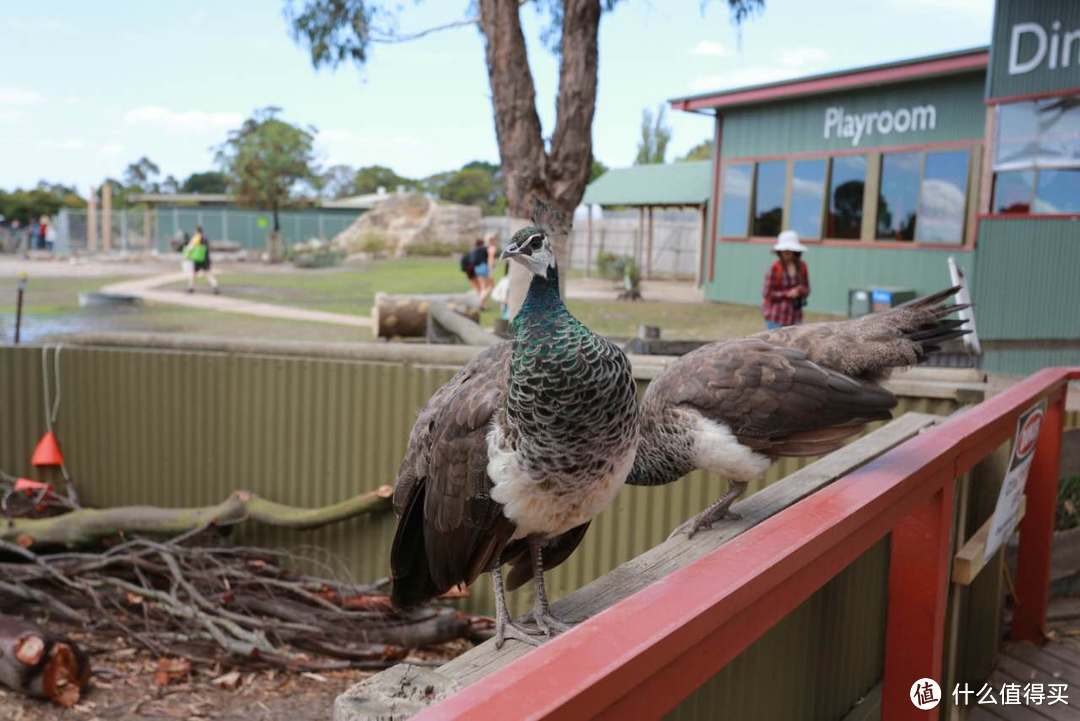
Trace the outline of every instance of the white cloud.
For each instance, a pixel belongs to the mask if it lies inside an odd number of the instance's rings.
[[[371,135],[342,128],[330,128],[318,132],[316,139],[316,145],[321,154],[332,164],[342,163],[360,166],[382,161],[372,160],[378,158],[384,158],[395,153],[404,155],[415,154],[422,146],[421,142],[414,136],[404,134],[398,135]]]
[[[722,43],[714,41],[702,40],[690,50],[690,54],[699,56],[726,57],[733,55],[732,50]]]
[[[823,49],[811,47],[797,48],[781,51],[779,55],[779,61],[781,65],[788,67],[804,68],[808,66],[814,66],[819,65],[827,59],[828,55]]]
[[[124,123],[131,125],[143,125],[159,127],[171,132],[184,133],[218,131],[233,129],[241,124],[244,119],[243,114],[231,112],[208,112],[196,110],[177,111],[161,106],[144,106],[128,111],[124,117]]]
[[[0,109],[0,123],[13,123],[19,121],[24,117],[25,113],[16,110],[6,109]]]
[[[0,87],[0,104],[7,105],[27,106],[34,105],[44,102],[45,98],[38,92],[21,88],[8,86]]]
[[[66,138],[57,140],[43,140],[40,144],[42,148],[53,150],[81,150],[86,148],[86,144],[83,140],[74,138]]]
[[[112,156],[119,155],[124,152],[124,145],[117,143],[106,143],[97,150],[100,155]]]

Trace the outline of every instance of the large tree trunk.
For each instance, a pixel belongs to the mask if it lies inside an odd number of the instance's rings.
[[[550,153],[545,152],[541,127],[535,107],[535,90],[519,16],[520,0],[480,0],[480,26],[485,39],[487,63],[502,170],[505,181],[509,215],[520,220],[529,217],[534,199],[541,199],[571,217],[583,196],[592,163],[591,133],[596,97],[598,59],[597,40],[601,9],[599,0],[564,0],[560,76],[555,133],[552,137]],[[510,303],[511,317],[516,313],[529,281],[528,272],[512,263]],[[569,267],[569,235],[554,238],[556,255],[563,272],[559,283],[563,290]]]

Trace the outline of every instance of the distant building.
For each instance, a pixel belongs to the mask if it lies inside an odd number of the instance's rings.
[[[1080,364],[1080,70],[1080,2],[998,0],[991,46],[775,83],[673,99],[673,108],[715,115],[715,144],[705,239],[704,295],[710,300],[757,304],[772,242],[781,229],[793,227],[810,247],[811,310],[846,313],[851,291],[907,288],[922,294],[948,285],[947,257],[963,268],[972,288],[985,369],[1022,374],[1047,365]]]

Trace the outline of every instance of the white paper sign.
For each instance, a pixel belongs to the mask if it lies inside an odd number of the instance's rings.
[[[1008,470],[1000,491],[996,506],[992,518],[984,558],[989,558],[999,549],[1015,529],[1019,522],[1019,512],[1027,478],[1033,458],[1047,404],[1045,399],[1026,411],[1018,418]]]

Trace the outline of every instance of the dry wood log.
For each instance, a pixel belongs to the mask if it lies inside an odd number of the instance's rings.
[[[90,544],[103,538],[123,533],[139,533],[175,535],[214,525],[219,526],[233,524],[248,520],[278,527],[309,530],[364,514],[386,510],[391,507],[392,488],[387,485],[326,507],[311,509],[293,507],[263,499],[247,491],[235,491],[223,502],[214,506],[198,508],[165,508],[146,506],[134,506],[99,509],[84,508],[62,515],[45,518],[16,518],[0,519],[0,541],[13,542],[25,548],[44,546],[63,546],[72,547]]]
[[[442,302],[433,302],[429,305],[427,323],[427,338],[429,343],[457,343],[478,346],[487,346],[502,342],[500,338],[485,330],[474,320],[459,314]]]
[[[480,311],[478,300],[472,293],[462,294],[394,295],[377,292],[372,311],[372,319],[377,337],[385,338],[402,337],[424,337],[427,331],[427,319],[431,303],[443,303],[456,313],[475,321],[479,321]]]
[[[0,682],[14,690],[38,698],[45,698],[67,708],[77,704],[90,678],[90,666],[84,654],[72,641],[54,636],[32,623],[0,614]]]

